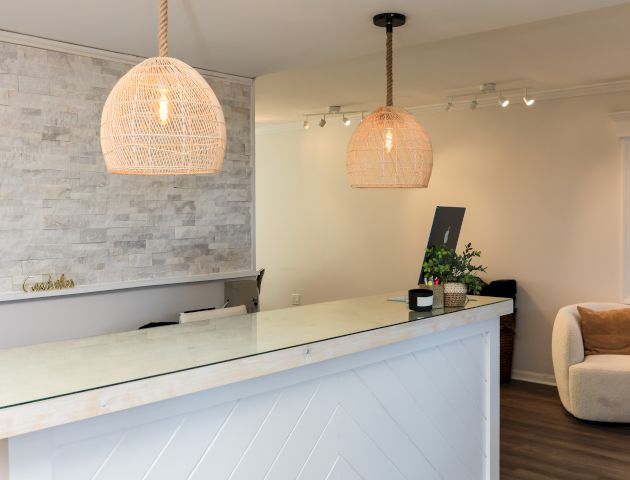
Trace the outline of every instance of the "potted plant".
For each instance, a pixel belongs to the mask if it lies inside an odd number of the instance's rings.
[[[441,246],[427,248],[425,258],[423,265],[424,284],[419,285],[420,288],[429,289],[433,291],[433,309],[444,308],[444,284],[450,273],[454,264],[455,250]]]
[[[423,264],[424,277],[437,279],[438,285],[443,285],[444,293],[444,306],[449,307],[463,306],[466,302],[466,293],[479,294],[483,285],[483,281],[476,274],[486,271],[486,267],[479,265],[473,265],[474,258],[480,258],[481,252],[473,249],[471,243],[468,243],[461,254],[457,254],[455,250],[442,246],[429,247],[426,252],[425,260]]]

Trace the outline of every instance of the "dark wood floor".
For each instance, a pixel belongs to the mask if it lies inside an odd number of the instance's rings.
[[[607,424],[579,421],[563,410],[555,387],[513,381],[501,387],[501,480],[630,480],[630,424]]]

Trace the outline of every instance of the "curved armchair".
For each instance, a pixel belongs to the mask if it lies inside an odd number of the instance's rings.
[[[555,378],[560,398],[564,408],[575,416],[582,419],[600,421],[630,422],[630,355],[597,355],[585,357],[577,304],[560,308],[554,323],[552,337],[552,356]],[[585,303],[580,305],[593,310],[604,310],[628,307],[628,305],[613,303]]]

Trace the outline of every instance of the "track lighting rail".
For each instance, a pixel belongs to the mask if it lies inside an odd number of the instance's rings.
[[[528,93],[529,87],[515,88],[498,88],[496,83],[485,83],[479,86],[479,90],[474,92],[449,95],[445,104],[445,111],[449,112],[455,108],[456,104],[465,101],[469,101],[468,108],[471,110],[475,110],[479,104],[479,99],[496,97],[497,102],[502,108],[506,108],[511,104],[511,100],[518,95],[522,93],[522,100],[525,106],[530,107],[534,105],[535,101],[534,97]]]
[[[361,122],[366,112],[367,111],[353,110],[342,110],[341,106],[335,106],[337,105],[329,107],[328,111],[304,114],[303,128],[307,131],[310,127],[310,123],[309,121],[310,117],[320,117],[318,124],[320,127],[324,127],[327,123],[326,117],[341,117],[343,126],[350,126],[352,122],[351,121],[350,116],[361,115]]]

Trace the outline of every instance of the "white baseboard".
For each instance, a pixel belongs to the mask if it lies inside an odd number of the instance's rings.
[[[521,370],[512,370],[512,379],[547,385],[556,386],[555,376],[551,374],[546,374],[529,371]]]

